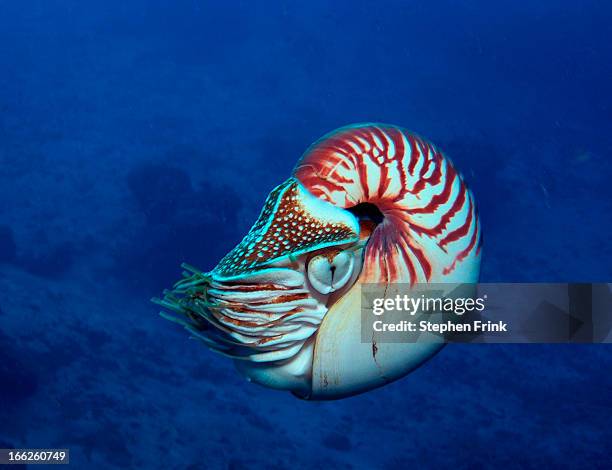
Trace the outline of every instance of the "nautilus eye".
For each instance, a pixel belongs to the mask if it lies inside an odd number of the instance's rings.
[[[342,251],[334,254],[319,254],[310,259],[307,268],[308,279],[313,287],[322,294],[328,294],[336,291],[344,287],[352,276],[355,263],[353,254]]]
[[[238,370],[250,381],[312,400],[336,399],[367,391],[401,378],[425,362],[443,347],[442,339],[416,343],[387,343],[380,333],[372,332],[362,337],[362,288],[367,284],[383,285],[382,296],[392,296],[398,284],[417,289],[416,284],[476,283],[479,275],[482,235],[475,201],[458,171],[436,146],[418,136],[394,125],[360,124],[341,128],[321,138],[306,150],[289,178],[271,191],[257,220],[242,241],[222,259],[213,270],[205,274],[185,264],[184,278],[156,302],[175,314],[163,316],[181,324],[211,349],[233,359]]]

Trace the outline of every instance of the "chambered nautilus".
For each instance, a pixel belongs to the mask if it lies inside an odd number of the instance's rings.
[[[480,270],[481,230],[473,197],[450,160],[428,141],[401,128],[382,124],[358,124],[338,129],[315,142],[300,159],[290,178],[272,190],[256,222],[242,241],[207,274],[185,264],[183,277],[158,303],[175,313],[163,315],[181,324],[213,350],[233,359],[239,371],[249,380],[274,389],[287,390],[304,399],[320,400],[341,398],[376,388],[408,374],[442,348],[442,340],[420,343],[376,343],[376,337],[364,342],[361,335],[360,288],[363,284],[476,283]]]

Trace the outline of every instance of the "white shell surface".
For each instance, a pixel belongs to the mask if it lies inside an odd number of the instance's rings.
[[[318,400],[337,399],[367,391],[397,380],[417,368],[444,346],[443,340],[433,334],[428,342],[410,343],[387,343],[380,341],[377,336],[383,334],[374,332],[368,341],[362,341],[362,323],[361,284],[357,283],[330,308],[318,330],[315,343],[315,350],[312,371],[312,387],[308,399]],[[464,269],[445,282],[476,282],[478,275],[478,264],[472,264],[471,273]],[[392,298],[397,292],[390,288],[386,298]],[[365,315],[371,314],[366,311]]]

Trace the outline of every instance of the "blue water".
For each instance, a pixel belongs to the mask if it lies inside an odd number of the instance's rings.
[[[211,353],[158,315],[149,298],[178,278],[182,260],[208,270],[247,231],[272,187],[286,179],[302,151],[315,139],[341,125],[363,121],[390,122],[416,131],[444,149],[464,174],[479,203],[484,235],[483,281],[610,281],[612,277],[612,92],[612,7],[605,1],[419,1],[249,2],[73,0],[0,0],[0,447],[69,447],[73,468],[393,468],[566,467],[611,468],[612,348],[602,345],[449,346],[411,376],[382,389],[339,402],[309,403],[244,382],[227,361]]]

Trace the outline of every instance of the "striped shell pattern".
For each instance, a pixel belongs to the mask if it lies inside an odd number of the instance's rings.
[[[374,336],[369,345],[361,341],[359,289],[364,283],[397,284],[476,282],[478,278],[482,237],[474,199],[450,160],[428,141],[396,126],[373,124],[361,124],[338,129],[315,142],[300,159],[291,177],[271,192],[256,222],[240,244],[227,254],[211,272],[204,273],[188,266],[183,278],[157,302],[175,314],[164,316],[181,324],[212,349],[235,360],[236,366],[248,379],[268,387],[290,391],[305,399],[337,399],[381,386],[408,373],[438,351],[442,345],[377,344]]]

